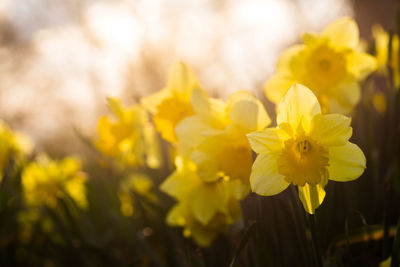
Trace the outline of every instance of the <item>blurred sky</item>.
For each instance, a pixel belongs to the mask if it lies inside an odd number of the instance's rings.
[[[94,136],[98,115],[106,113],[105,96],[120,96],[125,103],[132,103],[141,96],[160,89],[165,85],[168,68],[175,60],[183,60],[195,70],[204,88],[213,94],[225,97],[234,90],[249,89],[261,96],[262,84],[274,70],[276,60],[282,50],[296,42],[303,31],[319,31],[336,18],[344,15],[353,16],[351,2],[343,0],[249,0],[245,1],[231,0],[204,0],[198,1],[172,0],[93,1],[86,0],[0,0],[0,117],[33,137],[36,143],[48,149],[61,141],[67,151],[73,148],[72,125],[76,127],[85,134]]]

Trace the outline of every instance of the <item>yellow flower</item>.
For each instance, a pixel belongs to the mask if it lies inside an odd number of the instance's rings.
[[[145,198],[149,201],[153,203],[157,201],[157,196],[152,192],[153,184],[152,180],[148,176],[139,173],[135,173],[126,179],[122,180],[119,191],[118,196],[120,200],[121,206],[121,213],[126,216],[132,216],[134,209],[132,195],[131,197],[132,192],[137,194]]]
[[[199,177],[196,165],[189,159],[179,156],[175,158],[176,170],[161,184],[160,189],[176,199],[180,202],[184,202],[186,206],[188,206],[196,220],[205,225],[207,225],[217,213],[227,214],[231,214],[232,202],[237,203],[234,205],[239,205],[237,199],[243,195],[240,182],[236,180],[221,179],[217,181],[210,182],[206,182]]]
[[[4,172],[9,164],[11,159],[15,160],[19,160],[25,155],[30,153],[33,147],[32,141],[26,136],[21,133],[15,132],[10,129],[6,123],[0,120],[0,181],[2,180]]]
[[[359,101],[360,97],[360,89],[359,82],[362,80],[376,68],[376,63],[374,57],[362,52],[357,51],[357,47],[359,43],[359,35],[358,28],[354,20],[347,18],[342,18],[337,20],[325,28],[321,34],[309,33],[305,33],[302,37],[304,44],[294,46],[285,51],[280,57],[277,63],[277,73],[268,80],[264,86],[264,90],[268,99],[277,104],[285,94],[289,88],[294,83],[300,83],[305,85],[311,89],[317,97],[320,102],[324,113],[349,113]]]
[[[375,55],[377,63],[378,70],[381,74],[388,75],[388,65],[392,68],[393,81],[396,89],[400,87],[400,70],[399,53],[400,45],[399,36],[395,34],[392,36],[391,51],[391,57],[389,60],[389,49],[390,43],[389,45],[390,39],[389,34],[379,25],[374,25],[372,29],[372,33],[375,40]]]
[[[226,103],[219,100],[210,98],[203,92],[198,90],[194,90],[192,96],[192,104],[195,115],[185,118],[176,128],[179,143],[190,147],[191,154],[191,158],[196,165],[198,174],[204,181],[209,182],[217,181],[221,179],[228,180],[239,180],[243,188],[243,195],[239,198],[243,198],[249,191],[248,181],[252,163],[252,153],[250,145],[246,137],[247,133],[263,129],[270,123],[270,119],[261,102],[254,97],[250,92],[244,91],[240,91],[232,94]]]
[[[176,62],[170,69],[168,79],[167,87],[154,94],[142,99],[141,103],[145,107],[154,115],[153,120],[157,129],[161,134],[164,139],[170,142],[176,142],[175,126],[184,118],[193,114],[192,108],[190,104],[190,99],[191,93],[194,88],[200,88],[196,77],[192,70],[182,62]]]
[[[296,83],[288,91],[278,106],[277,127],[273,128],[268,128],[263,131],[255,132],[248,135],[251,146],[258,155],[253,165],[250,179],[251,189],[258,194],[268,196],[277,194],[288,187],[290,183],[298,186],[299,196],[306,211],[313,214],[315,210],[322,202],[325,196],[324,188],[327,183],[328,179],[341,182],[350,181],[358,178],[364,171],[366,164],[365,156],[358,146],[348,141],[352,134],[351,119],[343,115],[337,114],[321,114],[321,108],[315,95],[307,88]]]
[[[63,198],[67,194],[82,208],[86,208],[87,204],[85,183],[87,178],[85,174],[81,170],[81,163],[75,158],[69,157],[59,161],[55,161],[50,159],[45,156],[41,156],[37,161],[29,164],[24,170],[21,177],[21,182],[23,190],[24,200],[28,207],[37,207],[43,205],[47,205],[53,208],[57,207],[57,198]]]
[[[126,108],[122,106],[118,99],[112,98],[108,98],[108,104],[116,119],[115,121],[110,121],[110,118],[106,116],[100,117],[98,124],[98,137],[95,141],[95,146],[105,155],[116,159],[121,165],[134,166],[148,166],[152,168],[159,167],[161,158],[159,148],[158,140],[153,127],[149,121],[147,112],[140,105],[134,105]]]
[[[201,223],[193,214],[191,209],[184,202],[180,202],[174,206],[168,214],[166,219],[168,224],[172,226],[183,227],[184,229],[182,234],[186,237],[192,237],[199,246],[206,247],[210,245],[216,238],[220,233],[225,233],[230,225],[235,221],[240,218],[240,208],[238,205],[234,205],[234,208],[230,209],[231,213],[227,215],[228,214],[219,213],[215,214],[213,218],[206,224]]]
[[[376,93],[375,93],[372,99],[373,104],[376,110],[380,113],[384,113],[386,111],[387,105],[385,96],[382,92],[378,92]]]

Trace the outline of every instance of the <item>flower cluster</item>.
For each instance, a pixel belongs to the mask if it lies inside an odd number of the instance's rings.
[[[42,214],[41,209],[43,207],[56,210],[60,208],[60,201],[65,201],[70,199],[81,209],[87,209],[86,187],[85,185],[87,178],[86,174],[81,171],[81,162],[76,158],[72,157],[68,157],[58,161],[51,159],[44,155],[38,157],[37,161],[29,163],[24,169],[21,178],[21,182],[25,209],[18,214],[18,220],[21,225],[21,229],[20,238],[24,243],[30,240],[33,229],[35,223],[39,223],[45,232],[51,232],[53,228],[53,224],[50,218]]]
[[[384,54],[377,41],[377,58],[359,50],[358,26],[351,18],[342,18],[329,25],[321,34],[303,33],[303,44],[291,47],[280,56],[277,65],[277,73],[267,81],[264,88],[267,98],[277,105],[276,126],[267,128],[272,122],[262,103],[250,91],[236,91],[226,101],[210,97],[200,84],[194,72],[182,62],[174,63],[169,71],[167,87],[140,100],[140,104],[124,108],[117,99],[109,99],[109,106],[116,118],[112,123],[108,117],[100,118],[98,126],[99,137],[95,142],[96,147],[103,153],[126,167],[160,167],[159,146],[148,118],[148,111],[152,116],[155,128],[168,143],[176,169],[159,185],[161,190],[175,199],[176,203],[168,213],[166,220],[169,225],[183,228],[183,236],[193,238],[200,246],[207,246],[221,233],[225,232],[230,225],[241,218],[240,200],[244,199],[251,190],[259,195],[266,196],[278,194],[292,184],[298,187],[299,197],[308,213],[313,214],[323,201],[328,180],[339,181],[350,181],[360,177],[366,166],[366,160],[360,147],[348,141],[352,135],[351,118],[344,116],[351,112],[360,99],[360,82],[378,67],[382,69]],[[154,202],[158,198],[152,193],[153,182],[142,174],[136,173],[121,182],[119,195],[122,214],[129,216],[133,214],[132,192]],[[253,150],[257,155],[254,162]]]
[[[242,91],[235,93],[225,102],[208,96],[206,92],[200,87],[194,74],[184,63],[178,62],[171,69],[167,88],[143,100],[144,104],[157,101],[155,108],[154,122],[163,137],[174,145],[176,152],[175,163],[176,169],[161,186],[162,190],[178,200],[176,206],[171,210],[167,220],[170,225],[183,226],[185,235],[190,235],[201,245],[207,245],[221,232],[225,231],[230,224],[240,218],[239,200],[243,199],[249,192],[249,179],[252,162],[252,152],[246,134],[264,128],[270,123],[270,119],[263,106],[250,92]],[[212,229],[205,235],[206,228]]]

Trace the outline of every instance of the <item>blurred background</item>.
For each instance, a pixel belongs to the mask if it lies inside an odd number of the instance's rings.
[[[139,97],[160,89],[166,84],[168,67],[176,60],[183,60],[196,71],[204,88],[212,93],[223,97],[235,90],[244,89],[252,90],[262,98],[262,85],[274,70],[276,60],[282,50],[299,40],[302,31],[318,31],[336,18],[342,16],[353,16],[359,24],[361,36],[370,36],[371,25],[378,22],[389,30],[394,24],[393,1],[305,0],[201,0],[197,1],[171,0],[100,1],[84,0],[0,0],[0,116],[14,128],[30,135],[34,140],[37,149],[44,150],[53,155],[62,155],[79,151],[81,144],[73,130],[73,126],[86,135],[93,135],[96,129],[96,120],[99,115],[106,112],[105,97],[110,96],[121,97],[125,104],[135,103]]]

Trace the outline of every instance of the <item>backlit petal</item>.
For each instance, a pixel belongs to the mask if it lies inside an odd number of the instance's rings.
[[[312,117],[316,115],[321,113],[321,109],[317,99],[313,92],[305,86],[298,84],[294,84],[289,90],[278,106],[277,124],[285,123],[289,123],[293,129],[297,129],[300,123],[302,123],[303,128],[306,132],[309,130]]]
[[[362,80],[377,68],[377,63],[375,57],[371,56],[366,53],[357,52],[353,52],[348,55],[346,59],[347,61],[347,66],[349,70],[358,80]]]
[[[313,214],[315,213],[315,209],[319,207],[322,203],[325,197],[325,191],[322,186],[318,184],[316,185],[311,185],[307,183],[306,185],[298,187],[299,195],[299,196],[304,208],[308,213]]]
[[[275,74],[265,83],[263,88],[266,96],[271,102],[275,103],[279,103],[284,96],[288,90],[295,82],[293,79],[287,77],[287,76],[280,74]]]
[[[284,176],[278,173],[277,164],[277,158],[276,154],[268,153],[264,153],[259,155],[258,155],[253,165],[251,174],[250,179],[250,183],[252,191],[260,195],[269,196],[277,194],[281,192],[286,189],[289,185],[289,183],[285,181]]]
[[[348,114],[352,109],[359,101],[361,96],[361,90],[359,84],[355,78],[350,77],[333,88],[334,96],[334,101],[331,103],[329,103],[329,109],[330,113]]]
[[[301,67],[296,64],[298,61],[296,60],[296,56],[305,49],[305,45],[294,45],[283,52],[280,56],[277,63],[276,67],[278,72],[285,75],[292,75],[294,70],[299,69],[297,68]]]
[[[337,20],[332,23],[325,28],[323,32],[323,35],[330,38],[332,45],[337,46],[342,46],[351,48],[356,49],[359,41],[359,32],[358,27],[354,20],[348,17],[344,17]]]
[[[175,132],[180,144],[190,148],[196,147],[204,138],[201,132],[207,131],[212,129],[211,127],[203,122],[199,116],[191,116],[186,118],[179,122],[175,129]]]
[[[265,130],[261,131],[254,132],[247,134],[251,147],[255,152],[259,154],[261,153],[265,153],[273,151],[278,151],[282,149],[284,140],[288,139],[290,136],[286,132],[281,129],[277,128],[266,128]]]
[[[218,99],[208,97],[208,94],[204,90],[196,89],[192,91],[191,100],[191,104],[195,114],[199,116],[204,122],[216,128],[222,128],[226,121],[225,116],[225,106],[224,102]]]
[[[324,115],[318,114],[313,118],[311,126],[310,136],[317,142],[324,146],[336,146],[345,145],[351,136],[352,134],[352,129],[350,126],[351,122],[351,118],[345,116],[340,114],[328,114]]]
[[[354,180],[361,176],[366,166],[366,159],[361,149],[355,144],[349,142],[343,146],[337,146],[329,148],[329,165],[328,169],[329,173],[329,179],[342,182]]]
[[[140,102],[142,106],[150,112],[150,113],[155,114],[157,111],[157,106],[165,99],[170,97],[171,96],[171,92],[166,88],[163,89],[158,91],[146,97],[141,98]]]
[[[240,91],[233,94],[228,101],[228,103],[230,110],[229,116],[231,121],[235,124],[239,126],[249,132],[263,129],[271,123],[271,120],[261,102],[257,99],[249,92],[244,91]]]
[[[169,71],[168,80],[168,84],[167,86],[170,90],[179,94],[186,94],[190,95],[191,90],[197,87],[199,87],[196,75],[194,73],[185,63],[179,61],[174,63],[171,67]]]

